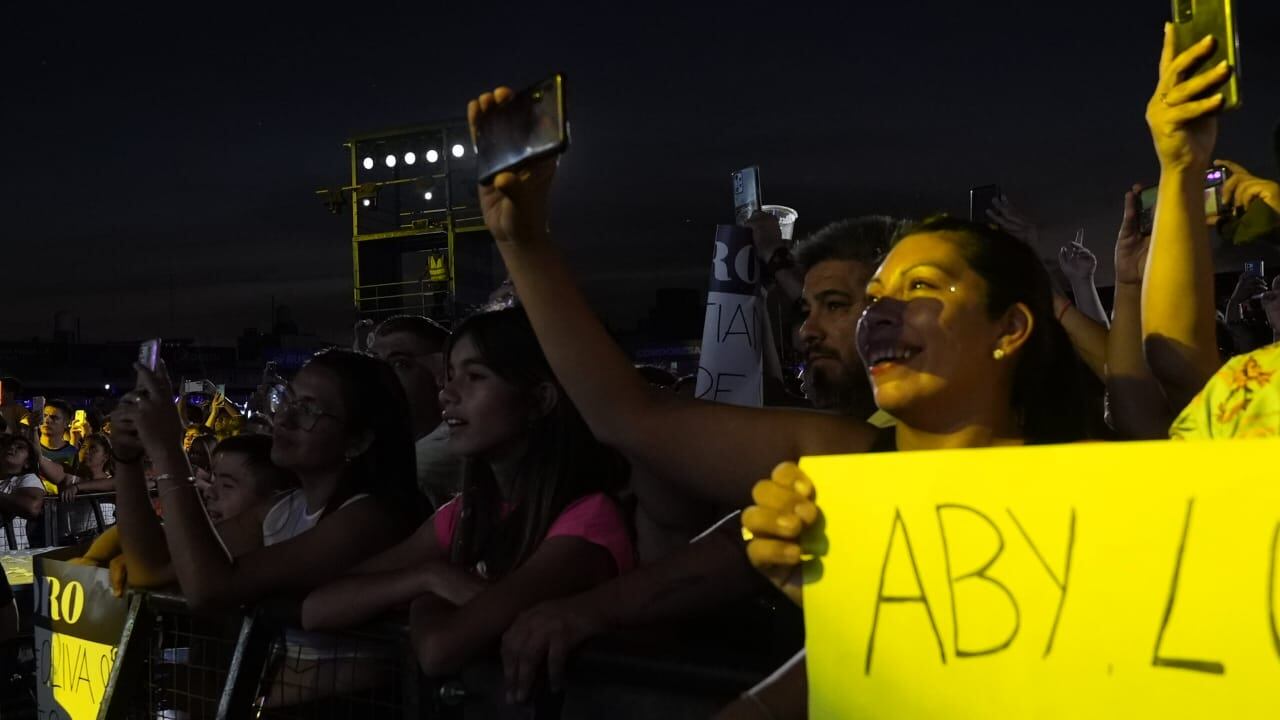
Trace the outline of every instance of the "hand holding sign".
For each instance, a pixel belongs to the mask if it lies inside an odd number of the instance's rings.
[[[743,534],[748,540],[747,553],[751,564],[798,604],[802,603],[801,588],[802,584],[801,563],[806,552],[802,545],[801,535],[818,521],[819,511],[814,502],[814,486],[796,464],[788,462],[776,466],[770,479],[758,481],[752,492],[754,504],[742,513]]]

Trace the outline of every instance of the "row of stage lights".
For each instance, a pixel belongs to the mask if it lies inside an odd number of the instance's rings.
[[[432,149],[426,152],[424,156],[425,161],[433,164],[439,161],[439,151]],[[462,144],[454,144],[451,149],[451,154],[456,158],[462,158],[466,152]],[[385,166],[393,169],[399,161],[396,154],[387,154],[384,159]],[[403,162],[407,165],[414,165],[419,157],[412,151],[403,154]],[[371,156],[364,156],[362,163],[365,170],[372,170],[375,166],[375,159]]]

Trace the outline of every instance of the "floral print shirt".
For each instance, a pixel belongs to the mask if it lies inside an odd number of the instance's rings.
[[[1280,370],[1280,342],[1231,359],[1215,375],[1175,420],[1170,429],[1170,436],[1175,439],[1271,438],[1280,436],[1280,379],[1275,378]]]

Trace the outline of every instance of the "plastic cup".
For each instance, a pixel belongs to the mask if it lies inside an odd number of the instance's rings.
[[[778,220],[781,236],[786,243],[791,244],[794,233],[795,223],[798,218],[798,212],[794,209],[786,206],[778,205],[762,205],[761,210],[774,216]]]

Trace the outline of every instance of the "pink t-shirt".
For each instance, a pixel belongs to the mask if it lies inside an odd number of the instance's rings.
[[[634,568],[634,549],[624,516],[614,501],[604,493],[594,493],[583,497],[568,505],[552,524],[545,539],[560,536],[579,537],[608,551],[613,558],[619,575]],[[441,548],[449,548],[461,509],[460,499],[456,498],[441,507],[431,519]]]

